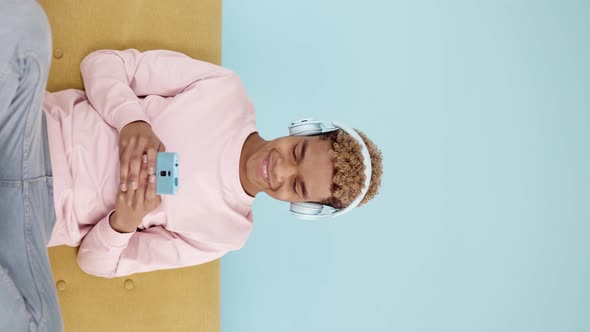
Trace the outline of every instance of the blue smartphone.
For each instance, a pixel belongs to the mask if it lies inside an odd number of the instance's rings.
[[[156,195],[172,195],[177,192],[179,183],[178,176],[178,157],[177,153],[171,152],[157,152],[156,171]]]

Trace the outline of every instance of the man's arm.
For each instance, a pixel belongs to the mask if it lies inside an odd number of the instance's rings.
[[[77,259],[78,264],[82,270],[89,274],[107,278],[111,278],[129,275],[135,273],[197,265],[211,261],[224,255],[229,249],[202,243],[185,237],[177,233],[169,231],[161,226],[156,226],[140,231],[133,231],[129,233],[120,233],[114,230],[109,224],[109,218],[113,211],[92,228],[82,241],[78,252]]]
[[[141,52],[135,49],[121,50],[101,50],[91,53],[82,61],[80,68],[85,87],[86,94],[90,102],[105,121],[120,132],[125,125],[134,121],[144,121],[151,125],[140,102],[139,97],[150,95],[158,95],[168,97],[174,96],[192,87],[201,80],[218,78],[233,75],[232,71],[216,65],[195,59],[181,53],[165,50],[156,50]]]

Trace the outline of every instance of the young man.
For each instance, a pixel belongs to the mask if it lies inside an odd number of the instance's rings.
[[[322,203],[339,209],[348,206],[365,188],[369,191],[361,197],[363,204],[376,194],[381,178],[381,153],[363,133],[362,144],[340,129],[318,136],[289,136],[267,141],[256,132],[254,108],[240,79],[230,70],[171,51],[157,50],[143,52],[128,50],[99,50],[88,55],[80,64],[85,90],[65,90],[45,95],[43,107],[47,120],[57,219],[49,245],[80,246],[77,258],[80,267],[89,274],[110,278],[140,272],[196,265],[216,259],[243,246],[253,227],[251,207],[255,195],[262,192],[281,201]],[[176,151],[179,159],[179,190],[175,195],[155,195],[154,169],[157,152]],[[365,185],[366,179],[362,145],[371,161],[372,175]]]

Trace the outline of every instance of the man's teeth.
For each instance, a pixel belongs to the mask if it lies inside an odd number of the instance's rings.
[[[264,170],[263,170],[264,172],[265,180],[268,181],[268,164],[265,164]]]

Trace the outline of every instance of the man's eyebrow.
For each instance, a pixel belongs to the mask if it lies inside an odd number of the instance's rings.
[[[302,150],[300,158],[300,160],[303,160],[305,156],[305,154],[308,144],[308,140],[304,140],[303,147],[302,145]]]
[[[308,140],[304,140],[303,147],[302,145],[302,150],[300,158],[300,159],[302,162],[305,156],[305,153],[307,149],[308,144]],[[301,181],[301,187],[303,195],[303,198],[307,200],[308,198],[308,193],[306,189],[305,185],[303,181]]]

